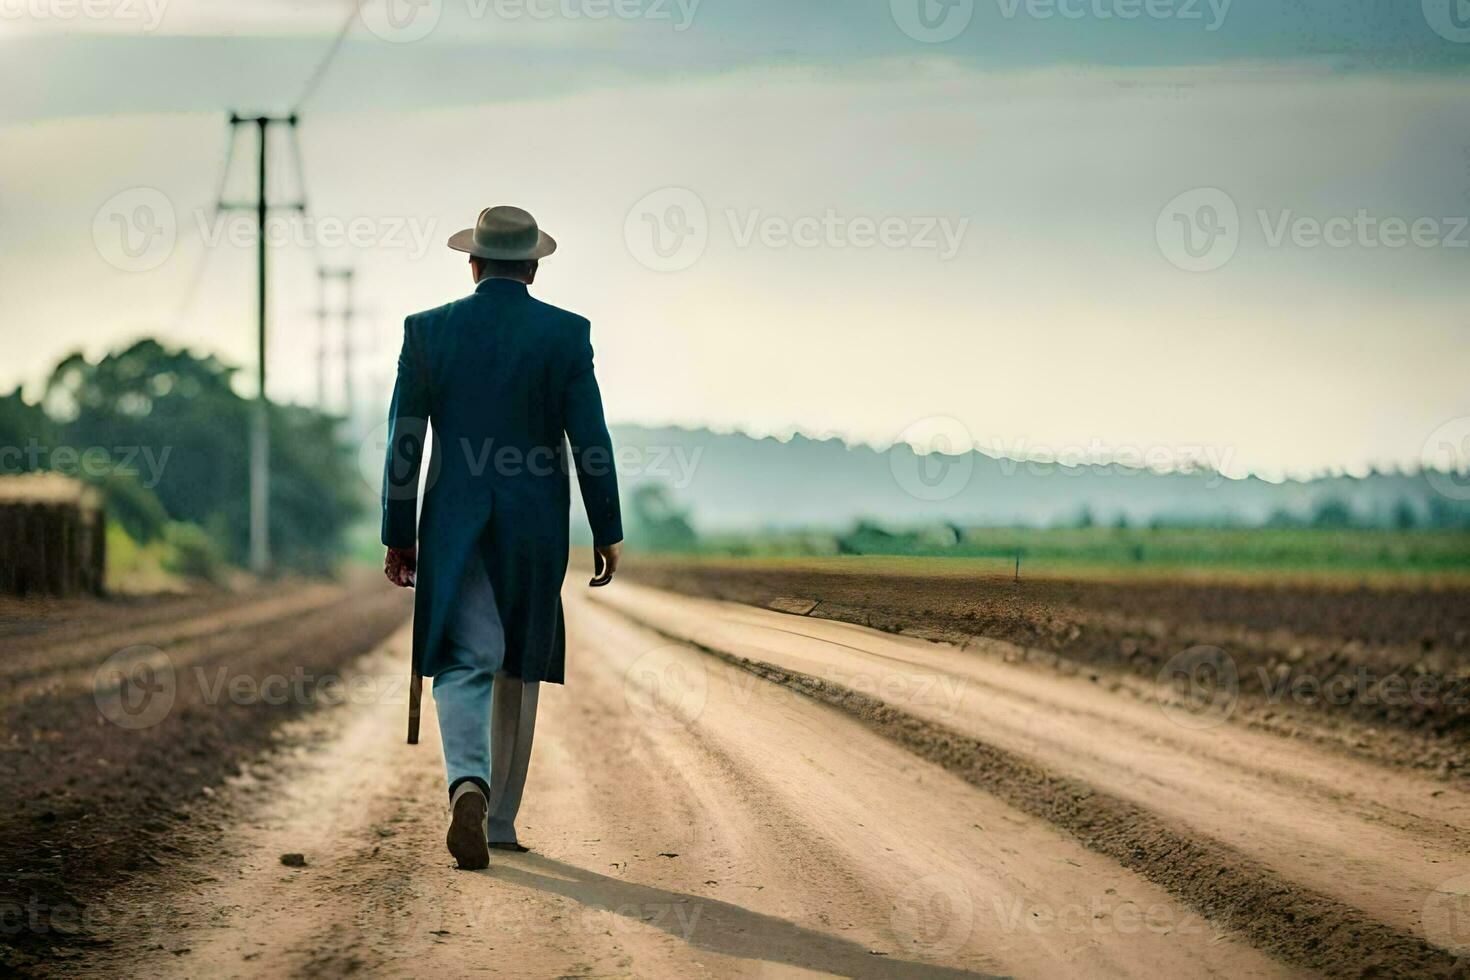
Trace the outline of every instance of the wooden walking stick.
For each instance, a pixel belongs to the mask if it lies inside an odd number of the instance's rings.
[[[414,745],[419,744],[419,737],[423,680],[418,661],[418,645],[415,640],[411,654],[411,674],[408,703],[408,719],[407,744]],[[416,573],[410,580],[411,585],[416,586]]]
[[[419,736],[423,679],[415,663],[411,668],[411,677],[409,690],[407,743],[411,745],[419,744]]]

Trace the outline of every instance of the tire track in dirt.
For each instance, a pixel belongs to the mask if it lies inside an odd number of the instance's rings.
[[[599,598],[600,603],[675,642],[690,645],[723,662],[847,713],[884,737],[1024,811],[1069,832],[1090,849],[1109,856],[1176,895],[1206,916],[1248,938],[1253,944],[1293,964],[1339,976],[1464,977],[1468,971],[1465,962],[1419,937],[1391,927],[1350,905],[1286,879],[1243,852],[1214,839],[1187,832],[1143,806],[1097,790],[1083,780],[1059,775],[1029,760],[944,725],[898,709],[877,698],[833,682],[702,643],[619,604]]]

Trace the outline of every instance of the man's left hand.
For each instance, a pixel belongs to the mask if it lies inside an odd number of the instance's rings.
[[[398,587],[411,587],[415,584],[416,574],[416,547],[404,549],[388,548],[385,556],[384,573],[388,580]]]

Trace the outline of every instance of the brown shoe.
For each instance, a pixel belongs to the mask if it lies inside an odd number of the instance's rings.
[[[488,811],[487,801],[479,787],[470,780],[457,787],[451,802],[452,817],[446,840],[449,851],[455,858],[459,868],[465,870],[481,870],[487,868],[489,863],[489,849],[486,842]]]

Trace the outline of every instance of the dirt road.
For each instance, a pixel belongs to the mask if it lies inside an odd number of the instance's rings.
[[[154,973],[166,976],[460,976],[474,972],[502,976],[1249,976],[1463,974],[1464,918],[1455,918],[1455,878],[1466,875],[1470,803],[1461,792],[1401,770],[1364,770],[1363,763],[1233,726],[1189,727],[1131,698],[994,657],[848,626],[619,585],[592,601],[579,589],[569,592],[569,686],[545,691],[521,833],[533,854],[497,853],[485,874],[456,871],[442,844],[444,798],[433,710],[421,746],[404,745],[401,689],[387,682],[362,688],[383,693],[298,720],[275,752],[199,805],[205,816],[179,841],[179,858],[103,898],[89,926],[105,940],[95,953],[52,965],[60,973]],[[407,653],[403,629],[355,669],[369,679],[399,676]],[[281,865],[287,853],[304,855],[304,868]]]
[[[253,766],[205,805],[211,817],[161,870],[109,894],[99,928],[110,933],[95,953],[63,962],[61,972],[138,972],[171,976],[406,975],[622,976],[626,975],[1087,976],[1464,975],[1452,952],[1469,946],[1454,879],[1469,873],[1470,800],[1440,783],[1228,726],[1189,728],[1125,695],[975,651],[619,584],[593,602],[579,589],[568,593],[569,686],[545,691],[521,834],[534,854],[496,853],[487,873],[456,872],[443,846],[444,799],[433,711],[421,746],[402,744],[402,696],[353,701],[295,724],[281,751]],[[398,676],[408,637],[403,630],[356,668],[365,678]],[[283,867],[283,853],[302,853],[305,867]]]

